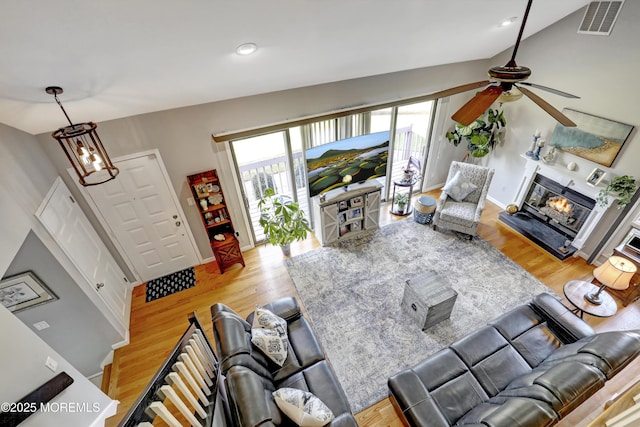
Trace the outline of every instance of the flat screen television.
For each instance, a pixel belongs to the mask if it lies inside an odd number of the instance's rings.
[[[349,184],[343,180],[346,175],[351,175],[351,183],[357,183],[386,175],[390,134],[389,130],[340,140],[311,148],[305,151],[310,198],[319,194]]]

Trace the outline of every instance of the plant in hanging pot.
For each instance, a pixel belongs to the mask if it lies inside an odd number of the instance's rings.
[[[611,195],[618,198],[618,208],[622,208],[628,204],[636,191],[637,187],[636,181],[634,177],[629,175],[624,175],[612,179],[606,188],[600,190],[596,199],[599,206],[604,207],[608,206],[609,200],[609,196]]]
[[[267,242],[273,245],[280,246],[286,256],[290,255],[290,243],[297,240],[303,240],[307,237],[307,233],[312,231],[307,220],[304,215],[304,211],[300,208],[298,203],[291,200],[288,196],[276,195],[272,188],[267,188],[258,203],[258,208],[260,212],[260,217],[259,222],[262,227],[266,237]]]
[[[395,195],[395,203],[397,204],[398,208],[398,212],[399,214],[403,214],[405,212],[405,208],[408,203],[409,203],[409,199],[408,194],[402,193],[400,193]]]
[[[485,113],[468,126],[457,123],[453,131],[449,131],[445,135],[449,142],[453,144],[457,147],[463,140],[466,140],[468,152],[474,157],[479,158],[486,156],[491,150],[495,149],[496,145],[504,139],[504,128],[506,125],[506,120],[502,111],[492,109],[488,109]]]

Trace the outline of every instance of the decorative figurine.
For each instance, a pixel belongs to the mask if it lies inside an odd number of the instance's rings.
[[[545,144],[545,140],[543,139],[538,139],[537,143],[537,147],[535,150],[535,151],[532,156],[531,155],[532,160],[538,161],[540,158],[540,153],[542,146],[543,148]]]
[[[543,162],[545,163],[549,163],[556,159],[556,149],[555,147],[551,147],[549,151],[543,156],[542,157]]]
[[[530,149],[524,154],[528,157],[533,158],[538,142],[541,136],[541,131],[537,128],[533,136],[533,142]]]

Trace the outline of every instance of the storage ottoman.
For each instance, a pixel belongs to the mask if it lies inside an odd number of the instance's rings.
[[[428,271],[414,278],[407,280],[405,286],[404,293],[401,305],[404,310],[413,317],[420,327],[424,330],[444,320],[449,318],[457,296],[457,292],[450,287],[438,274],[432,271]]]

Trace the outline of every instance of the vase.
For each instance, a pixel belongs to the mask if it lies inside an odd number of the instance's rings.
[[[201,199],[200,202],[200,204],[203,210],[206,210],[208,206],[208,203],[206,199]]]
[[[291,252],[290,247],[290,243],[287,243],[280,246],[284,256],[290,256]]]

